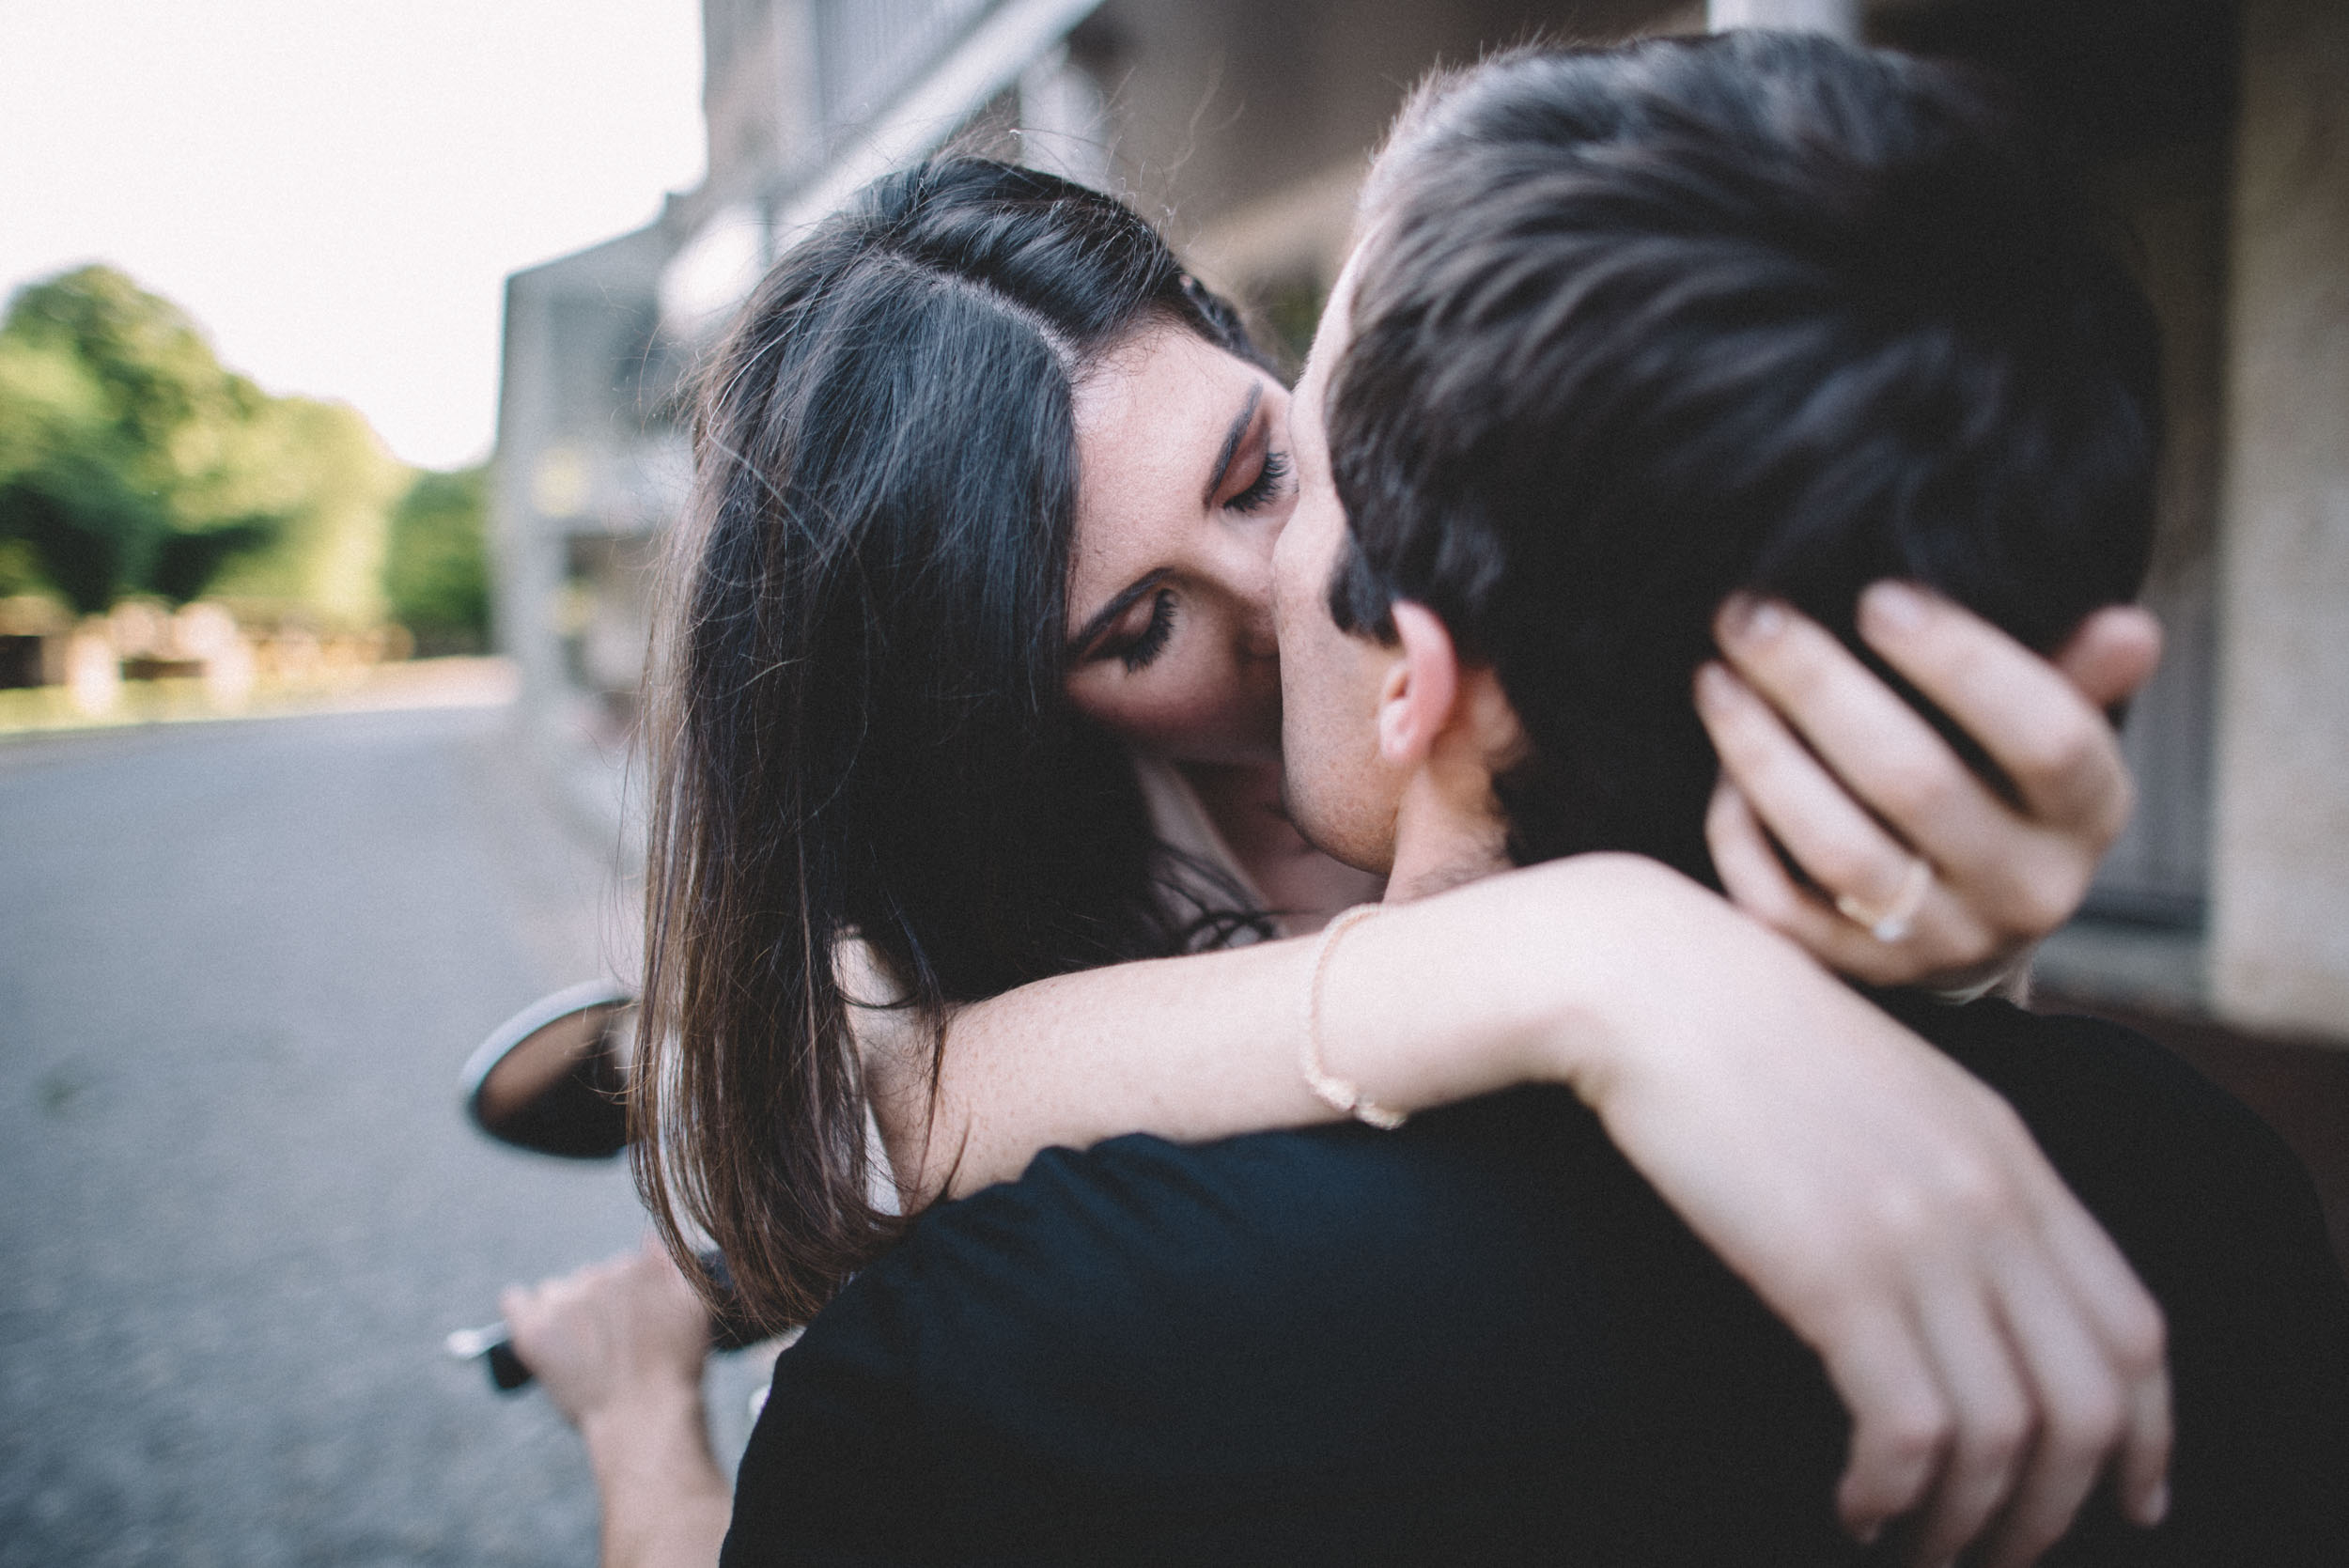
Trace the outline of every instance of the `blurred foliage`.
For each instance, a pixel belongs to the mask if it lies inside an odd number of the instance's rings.
[[[201,594],[232,594],[303,608],[334,622],[365,626],[381,617],[384,553],[392,507],[409,489],[412,472],[386,453],[363,417],[346,405],[272,396],[221,365],[199,328],[180,309],[111,268],[90,265],[20,289],[0,326],[0,594],[49,591],[87,613],[138,592],[181,603]]]
[[[1327,299],[1328,287],[1315,276],[1299,274],[1259,291],[1254,312],[1261,340],[1292,382],[1302,370]]]
[[[414,635],[418,654],[478,653],[488,645],[490,584],[486,555],[487,467],[483,466],[457,471],[421,474],[393,513],[384,577],[392,615]]]

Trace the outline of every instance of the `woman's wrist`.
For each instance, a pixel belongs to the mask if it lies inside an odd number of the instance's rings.
[[[1356,1082],[1364,1098],[1411,1111],[1533,1081],[1566,1085],[1590,1103],[1616,1072],[1626,1049],[1652,1046],[1656,993],[1672,986],[1681,946],[1705,920],[1739,920],[1716,897],[1657,862],[1633,856],[1594,854],[1508,871],[1396,907],[1347,937],[1320,980],[1326,1068]]]
[[[579,1422],[601,1501],[606,1564],[662,1563],[688,1560],[713,1560],[730,1513],[732,1493],[709,1446],[705,1407],[698,1389],[661,1387],[643,1387],[583,1414]]]
[[[1628,1075],[1648,1074],[1718,1028],[1731,1027],[1741,999],[1828,982],[1824,970],[1792,943],[1740,913],[1719,895],[1657,861],[1629,854],[1601,853],[1551,863],[1561,879],[1573,879],[1565,901],[1576,913],[1553,946],[1531,1075],[1566,1086],[1602,1117]]]
[[[644,1456],[692,1444],[678,1442],[681,1436],[707,1448],[706,1408],[699,1386],[672,1385],[667,1380],[636,1384],[578,1415],[576,1422],[595,1462],[620,1465],[641,1462]]]

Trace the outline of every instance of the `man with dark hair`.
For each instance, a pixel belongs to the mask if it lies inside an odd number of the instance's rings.
[[[2144,563],[2154,447],[2153,334],[2138,294],[2094,246],[2067,194],[1968,92],[1934,69],[1796,39],[1735,38],[1499,62],[1420,107],[1374,179],[1362,247],[1339,286],[1295,411],[1301,498],[1275,562],[1293,812],[1319,843],[1390,877],[1397,900],[1567,851],[1635,850],[1707,876],[1701,830],[1714,768],[1686,694],[1709,648],[1711,609],[1733,588],[1785,597],[1862,642],[1868,616],[1917,610],[1918,590],[1881,591],[1855,616],[1859,585],[1887,573],[1930,583],[2045,647],[2093,606],[2128,596]],[[1040,1157],[1023,1179],[938,1210],[848,1288],[786,1355],[739,1475],[728,1561],[1541,1561],[1807,1564],[1862,1560],[1829,1506],[1847,1429],[1816,1359],[1672,1214],[1568,1094],[1529,1089],[1422,1116],[1397,1133],[1338,1127],[1183,1149],[1141,1137]],[[2349,1546],[2349,1307],[2304,1177],[2257,1119],[2133,1034],[1989,1001],[1885,1003],[2012,1101],[2169,1313],[2179,1437],[2167,1522],[2140,1532],[2100,1495],[2049,1562],[2318,1563]],[[1990,1561],[2029,1560],[2069,1503],[2025,1496],[1988,1534]],[[1746,635],[1770,635],[1771,605],[1748,599]],[[1960,1543],[1906,1543],[1937,1560]]]
[[[2091,205],[2046,152],[1949,70],[1802,35],[1758,33],[1625,52],[1520,55],[1421,95],[1379,164],[1354,267],[1357,334],[1330,380],[1328,413],[1337,489],[1358,542],[1330,600],[1339,627],[1391,634],[1384,604],[1399,594],[1437,612],[1471,659],[1497,669],[1528,730],[1531,757],[1498,782],[1520,862],[1600,848],[1643,852],[1709,880],[1702,821],[1714,759],[1687,698],[1692,673],[1711,655],[1713,612],[1735,588],[1781,597],[1849,637],[1861,587],[1888,577],[1928,583],[2045,652],[2096,608],[2134,598],[2150,553],[2159,415],[2157,333],[2142,293],[2102,241]]]

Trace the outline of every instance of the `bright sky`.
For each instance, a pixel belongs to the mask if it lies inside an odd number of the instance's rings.
[[[702,172],[699,0],[0,0],[0,293],[79,262],[102,258],[183,306],[210,331],[222,359],[272,391],[346,399],[366,413],[398,457],[428,466],[456,466],[486,456],[494,433],[503,275],[640,225],[657,213],[663,192],[696,184]]]

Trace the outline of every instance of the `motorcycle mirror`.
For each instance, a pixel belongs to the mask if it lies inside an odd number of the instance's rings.
[[[629,990],[605,980],[567,988],[528,1006],[493,1031],[468,1061],[462,1074],[463,1103],[468,1115],[486,1135],[513,1146],[569,1158],[604,1159],[624,1153],[629,1141],[624,1097],[630,1060],[636,999]]]

